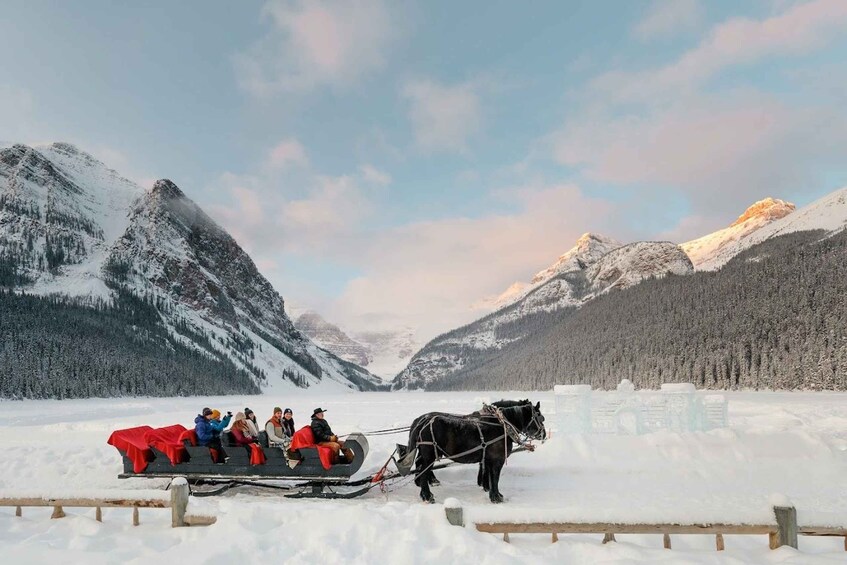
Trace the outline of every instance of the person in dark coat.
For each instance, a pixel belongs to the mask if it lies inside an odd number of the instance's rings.
[[[283,419],[281,421],[282,426],[284,435],[288,437],[288,438],[292,438],[295,432],[295,424],[293,418],[293,412],[290,408],[286,408],[283,415]]]
[[[352,450],[344,448],[344,444],[333,432],[331,428],[324,418],[324,410],[321,408],[316,408],[313,412],[311,420],[311,428],[315,443],[319,446],[330,448],[333,452],[335,460],[339,460],[339,454],[343,450],[344,456],[340,458],[340,462],[345,463],[352,462],[353,458]]]
[[[213,419],[213,410],[205,406],[199,415],[195,419],[195,430],[197,437],[198,445],[207,446],[218,451],[220,453],[224,453],[220,438],[220,432],[215,430]]]

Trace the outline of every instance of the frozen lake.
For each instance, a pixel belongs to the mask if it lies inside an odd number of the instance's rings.
[[[472,520],[492,518],[641,522],[753,522],[769,520],[771,495],[787,495],[796,506],[800,524],[847,525],[847,393],[728,393],[730,428],[705,432],[681,434],[666,432],[640,436],[570,436],[556,433],[534,453],[514,454],[502,472],[501,489],[507,502],[494,506],[476,485],[476,466],[458,466],[437,472],[443,485],[433,490],[439,503],[452,496],[461,500]],[[266,493],[235,491],[201,502],[219,516],[216,526],[171,530],[169,512],[141,510],[141,527],[131,527],[128,509],[104,509],[104,523],[94,521],[94,509],[68,509],[65,520],[49,520],[50,509],[24,509],[24,518],[15,518],[13,508],[0,508],[0,548],[9,562],[153,563],[165,557],[190,562],[250,562],[453,563],[589,562],[594,563],[847,563],[843,538],[800,538],[800,549],[768,550],[766,536],[726,537],[726,552],[716,553],[712,536],[676,536],[671,551],[663,550],[661,536],[618,536],[619,544],[600,545],[601,536],[562,536],[556,545],[543,535],[513,535],[509,545],[496,536],[448,526],[441,505],[423,504],[413,483],[384,494],[375,489],[361,499],[346,501],[286,500]],[[144,488],[164,486],[162,481],[138,479],[118,480],[121,464],[117,451],[105,443],[112,430],[145,424],[155,427],[178,423],[189,427],[203,405],[235,412],[250,406],[264,423],[274,406],[292,407],[298,427],[307,424],[313,407],[322,406],[333,429],[339,434],[405,426],[417,415],[430,411],[465,413],[478,409],[483,401],[526,397],[540,401],[549,424],[554,422],[552,393],[370,393],[319,395],[306,392],[284,396],[0,402],[0,490],[6,492]],[[370,453],[360,475],[371,474],[383,464],[397,443],[406,443],[406,436],[370,437]]]

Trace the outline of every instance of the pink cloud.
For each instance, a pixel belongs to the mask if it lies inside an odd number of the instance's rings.
[[[333,305],[334,317],[352,329],[377,320],[384,324],[394,323],[419,327],[422,336],[429,337],[467,322],[478,315],[470,307],[482,297],[497,293],[517,279],[525,279],[572,246],[578,237],[587,230],[616,230],[616,210],[610,202],[585,196],[575,185],[555,185],[510,191],[508,195],[514,206],[514,213],[472,218],[457,217],[438,221],[420,222],[371,234],[367,239],[354,242],[355,251],[343,247],[336,252],[354,255],[358,267],[365,273],[350,283]]]
[[[674,62],[663,67],[639,72],[613,71],[602,75],[593,81],[591,91],[602,92],[617,101],[639,100],[644,101],[656,96],[677,96],[681,91],[695,88],[719,72],[729,67],[753,63],[769,56],[781,56],[804,53],[820,48],[847,29],[847,3],[842,0],[817,0],[793,6],[781,14],[762,20],[742,18],[731,19],[714,27],[706,39],[695,48],[685,53]]]
[[[396,36],[396,25],[389,12],[388,5],[382,0],[351,0],[343,2],[332,2],[321,0],[274,0],[266,3],[263,10],[273,24],[272,32],[254,46],[252,50],[237,57],[235,62],[241,85],[253,94],[266,95],[281,91],[303,90],[322,85],[347,85],[384,67],[389,46]]]
[[[298,165],[303,166],[308,164],[308,158],[305,150],[301,143],[295,139],[291,138],[282,141],[270,150],[268,158],[268,165],[275,168],[282,168],[291,165]]]

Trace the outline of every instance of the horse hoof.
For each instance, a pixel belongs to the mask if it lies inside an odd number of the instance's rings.
[[[434,504],[435,503],[435,499],[433,495],[428,496],[428,497],[422,494],[421,499],[425,502],[430,504]]]
[[[495,504],[497,504],[502,503],[504,499],[503,499],[502,495],[498,495],[496,496],[492,496],[490,497],[490,501]]]
[[[435,478],[434,478],[429,482],[430,486],[441,486],[441,484],[439,480]]]

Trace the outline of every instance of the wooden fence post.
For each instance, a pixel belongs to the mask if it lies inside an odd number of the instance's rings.
[[[132,518],[133,526],[138,526],[140,523],[139,511],[139,507],[137,506],[133,506]]]
[[[608,532],[609,533],[605,533],[604,538],[602,542],[604,544],[611,542],[616,542],[615,534],[614,533]]]
[[[798,548],[798,532],[796,510],[793,506],[774,506],[774,512],[777,524],[777,532],[769,534],[770,548],[775,549],[784,545],[787,545],[796,549]]]
[[[445,513],[448,521],[451,525],[464,527],[465,523],[464,522],[463,509],[459,500],[455,498],[448,498],[444,503]]]
[[[51,519],[55,519],[62,518],[66,516],[61,505],[56,505],[51,516]]]
[[[181,527],[186,526],[185,516],[189,499],[189,488],[187,480],[183,477],[175,477],[170,484],[171,498],[172,520],[172,527]]]
[[[723,534],[719,533],[715,535],[716,541],[716,550],[719,551],[724,551],[725,548]]]
[[[663,536],[663,543],[664,549],[670,549],[672,548],[670,535],[666,532]]]
[[[16,506],[15,516],[17,517],[21,517],[22,515],[22,507],[20,506]],[[845,547],[847,547],[847,542],[846,540],[845,542]],[[844,539],[846,539],[847,540],[847,538]]]

